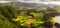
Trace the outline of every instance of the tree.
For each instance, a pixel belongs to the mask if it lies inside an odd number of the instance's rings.
[[[17,15],[15,8],[10,6],[5,6],[5,7],[12,16],[12,17],[16,17]]]

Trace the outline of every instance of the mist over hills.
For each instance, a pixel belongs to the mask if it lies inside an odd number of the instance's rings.
[[[45,6],[43,7],[50,6],[60,6],[60,1],[59,0],[55,1],[57,0],[0,0],[0,3],[4,2],[2,3],[5,3],[6,1],[7,5],[9,4],[13,5],[16,4],[14,5],[18,7],[21,6],[32,7],[40,7]],[[1,2],[1,1],[2,1],[3,2]],[[9,2],[8,3],[8,1],[9,1]]]
[[[37,3],[31,3],[19,2],[11,2],[6,4],[9,4],[14,5],[18,7],[20,6],[31,7],[42,7],[53,6],[60,6],[60,5],[53,4],[49,4]]]

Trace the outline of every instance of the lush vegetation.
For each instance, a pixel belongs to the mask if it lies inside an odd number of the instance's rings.
[[[58,15],[60,14],[56,11],[57,7],[56,9],[48,7],[49,8],[38,8],[34,10],[34,8],[31,9],[31,10],[24,7],[20,7],[20,10],[17,9],[17,7],[8,6],[4,5],[6,6],[0,6],[0,28],[48,28],[52,27],[54,22],[53,17],[54,17]]]

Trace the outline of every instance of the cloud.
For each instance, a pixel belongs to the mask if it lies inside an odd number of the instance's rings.
[[[2,0],[1,2],[0,0],[0,3],[5,3],[13,1],[23,2],[28,3],[38,3],[49,4],[53,4],[60,5],[60,1],[48,1],[46,0],[45,2],[40,0],[10,0],[6,1]]]
[[[7,3],[12,1],[0,1],[0,3]]]
[[[44,1],[46,2],[37,0],[28,1],[24,0],[26,1],[22,0],[20,0],[20,2],[31,3],[38,3],[49,4],[53,4],[60,5],[60,1]]]

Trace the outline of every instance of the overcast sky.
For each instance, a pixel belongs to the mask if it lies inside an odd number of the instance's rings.
[[[54,1],[52,0],[0,0],[1,1]],[[60,1],[60,0],[53,0],[56,1]]]
[[[17,1],[29,3],[38,3],[49,4],[53,4],[60,5],[60,1],[56,1],[48,0],[7,0],[7,2],[13,1]],[[0,3],[2,3],[6,2],[6,0],[0,0]],[[45,1],[45,2],[44,3],[44,1]]]

